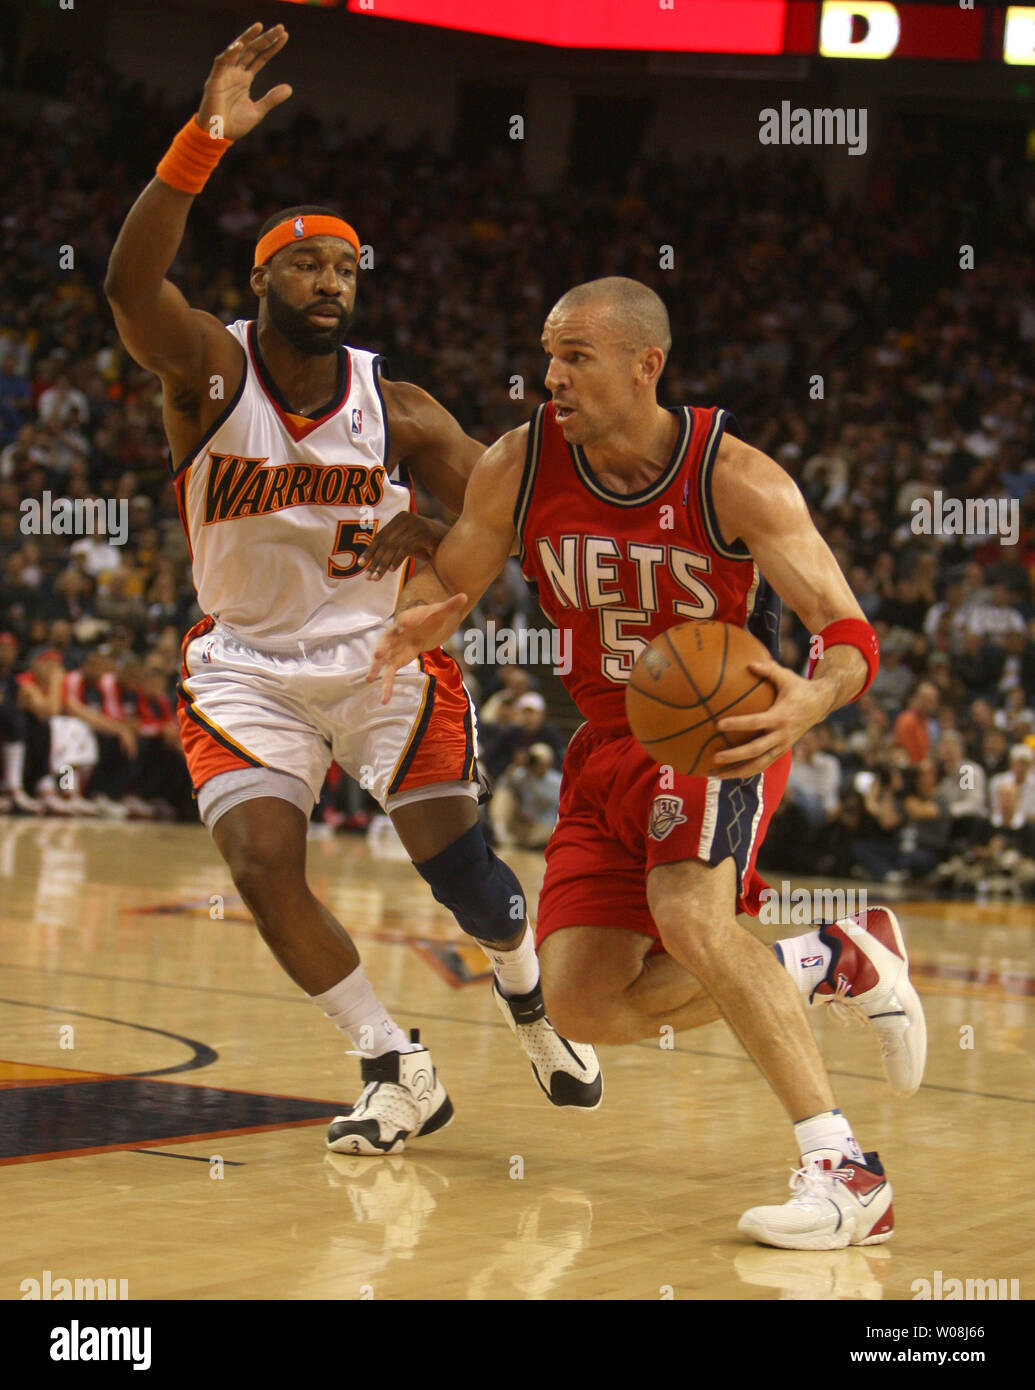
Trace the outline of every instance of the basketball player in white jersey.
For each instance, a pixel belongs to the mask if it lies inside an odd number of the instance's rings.
[[[261,230],[249,283],[260,302],[257,320],[224,324],[190,306],[165,275],[181,243],[190,206],[224,151],[292,93],[284,84],[253,103],[251,81],[287,40],[285,29],[254,24],[214,60],[199,111],[177,137],[128,215],[111,255],[105,287],[122,341],[136,361],[160,375],[178,505],[188,536],[203,619],[185,638],[178,715],[199,810],[267,944],[286,971],[361,1052],[364,1091],[352,1112],[331,1124],[327,1143],[335,1151],[376,1155],[401,1151],[408,1138],[433,1133],[452,1118],[452,1105],[424,1047],[398,1027],[374,993],[348,934],[306,886],[305,853],[308,820],[332,757],[386,808],[421,877],[492,960],[496,1004],[529,1055],[538,1082],[554,1104],[596,1108],[602,1084],[594,1050],[560,1039],[545,1016],[538,965],[520,883],[487,846],[479,820],[474,712],[455,661],[440,651],[424,654],[404,671],[387,708],[364,680],[376,644],[392,618],[399,583],[366,581],[386,573],[395,546],[380,546],[375,563],[365,566],[372,538],[413,511],[412,475],[455,511],[461,510],[466,479],[482,449],[437,402],[417,387],[382,379],[380,357],[344,346],[355,300],[360,242],[352,228],[328,208],[296,207],[275,215]]]

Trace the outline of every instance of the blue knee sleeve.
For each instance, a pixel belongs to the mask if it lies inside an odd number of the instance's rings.
[[[492,942],[503,942],[512,939],[520,930],[528,911],[521,885],[511,869],[496,856],[486,843],[483,827],[478,822],[439,854],[414,866],[429,885],[436,900],[451,911],[464,932],[481,940]]]

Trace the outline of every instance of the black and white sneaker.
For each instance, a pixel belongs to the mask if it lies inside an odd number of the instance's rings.
[[[361,1068],[364,1090],[349,1116],[336,1116],[327,1130],[327,1147],[334,1152],[357,1155],[376,1156],[402,1153],[407,1140],[432,1133],[446,1126],[453,1118],[453,1106],[432,1064],[428,1048],[420,1047],[407,1053],[392,1051],[377,1057],[362,1057]],[[419,1031],[411,1029],[411,1042],[419,1042]]]
[[[557,1033],[547,1017],[541,987],[527,994],[508,998],[502,993],[494,975],[493,994],[496,1004],[511,1030],[517,1037],[530,1061],[538,1084],[554,1105],[594,1109],[600,1105],[602,1097],[602,1077],[596,1053],[592,1045],[570,1042]]]

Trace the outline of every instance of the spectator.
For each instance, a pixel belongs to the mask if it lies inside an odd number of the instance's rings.
[[[669,402],[720,403],[735,412],[748,438],[792,469],[882,642],[882,666],[867,696],[831,721],[829,747],[852,779],[869,774],[883,815],[907,793],[891,789],[904,745],[887,737],[913,690],[936,687],[938,726],[962,733],[967,759],[993,776],[1006,770],[1009,747],[1035,738],[1025,717],[1035,686],[1035,383],[1029,254],[1018,233],[1017,186],[986,185],[973,161],[945,140],[924,150],[921,193],[890,218],[862,202],[849,219],[811,166],[770,152],[732,174],[723,161],[698,162],[688,182],[664,160],[642,159],[635,166],[637,217],[626,216],[604,186],[565,206],[530,189],[517,161],[440,154],[425,142],[404,150],[333,123],[263,125],[235,154],[235,184],[224,204],[181,249],[173,272],[197,307],[225,321],[255,313],[246,284],[248,240],[270,211],[304,199],[306,187],[326,178],[330,203],[364,189],[363,215],[393,271],[386,285],[375,274],[361,297],[353,342],[391,356],[394,375],[426,386],[484,443],[525,420],[544,395],[535,347],[544,314],[560,288],[602,274],[629,274],[656,284],[669,302],[676,346],[663,379]],[[175,675],[180,638],[197,614],[154,376],[128,359],[98,298],[108,250],[137,183],[132,164],[110,158],[125,107],[140,98],[98,55],[72,65],[68,79],[90,94],[87,127],[29,142],[0,114],[10,184],[20,189],[20,216],[0,228],[0,581],[0,620],[33,664],[15,675],[18,705],[35,730],[26,744],[25,792],[32,793],[53,718],[34,657],[58,646],[69,670],[98,639],[111,643],[134,720],[142,691]],[[123,548],[95,536],[68,542],[42,536],[34,548],[19,531],[19,503],[48,489],[70,496],[129,499],[129,540]],[[999,497],[1005,484],[1023,498],[1019,544],[1005,548],[991,537],[912,536],[908,507],[939,489],[954,497]],[[501,776],[517,749],[548,740],[559,757],[564,741],[527,728],[516,698],[535,694],[517,682],[479,714],[483,752]],[[53,227],[70,216],[84,232],[75,270],[54,277],[19,245],[23,226]],[[534,603],[513,558],[472,623],[489,620],[518,631],[530,621]],[[980,184],[982,256],[962,279],[941,254]],[[849,785],[833,822],[852,844],[900,835],[880,828],[862,792]],[[935,739],[934,711],[911,708],[902,725],[915,768],[936,749],[945,794],[949,755]],[[694,251],[660,279],[643,256],[642,225],[674,245],[696,226]],[[821,354],[826,398],[802,411],[786,405],[786,383]],[[148,98],[148,127],[174,130],[184,117],[159,93]],[[918,164],[907,152],[888,152],[886,182],[916,183]],[[808,636],[796,624],[785,631],[784,659],[800,670]],[[815,760],[799,757],[795,786],[804,789]],[[148,699],[144,724],[170,728]],[[506,682],[508,668],[491,665],[477,675]],[[144,671],[126,665],[125,630]],[[519,376],[525,397],[513,401],[505,383]],[[140,730],[152,753],[166,739]],[[799,833],[802,859],[819,848]],[[128,796],[154,803],[135,780]],[[953,799],[950,821],[967,823]]]
[[[1004,645],[1010,632],[1025,634],[1025,624],[1020,612],[1011,604],[1009,593],[1004,585],[995,585],[987,601],[975,602],[968,607],[961,621],[961,627],[964,632],[972,633],[1000,646]]]
[[[546,710],[544,698],[536,692],[531,691],[508,703],[501,703],[501,712],[505,710],[508,723],[500,726],[500,737],[485,754],[485,767],[490,777],[495,781],[511,763],[518,750],[528,748],[534,743],[545,742],[554,750],[555,762],[559,764],[563,759],[566,741],[558,729],[546,721]]]
[[[19,686],[14,671],[17,655],[17,641],[12,633],[2,632],[0,636],[0,760],[0,814],[14,811],[24,814],[35,814],[43,809],[42,804],[27,794],[25,786],[25,768],[28,733],[28,713],[18,699]]]
[[[497,843],[502,847],[516,846],[527,849],[537,849],[545,846],[557,821],[561,776],[554,766],[554,752],[549,744],[540,742],[516,751],[513,762],[500,780],[490,804],[490,814]]]
[[[63,426],[73,419],[75,412],[80,420],[87,420],[89,413],[89,402],[84,393],[73,386],[67,374],[62,374],[55,379],[54,383],[41,393],[37,402],[38,418],[42,424],[56,423]]]
[[[59,654],[51,649],[45,649],[34,655],[28,670],[17,674],[18,704],[27,717],[24,725],[26,770],[24,779],[31,791],[38,793],[44,809],[53,814],[73,814],[87,809],[79,797],[75,777],[64,777],[61,760],[55,757],[54,738],[55,727],[61,718],[63,671]],[[60,777],[60,782],[55,780],[55,773]]]
[[[912,768],[912,784],[902,801],[903,818],[898,841],[899,860],[896,870],[885,878],[902,882],[923,878],[932,872],[948,853],[952,826],[948,807],[939,796],[937,774],[934,764],[925,760]]]
[[[933,716],[938,707],[939,698],[937,687],[929,681],[920,681],[909,698],[906,708],[895,721],[893,728],[893,741],[905,750],[911,763],[917,766],[926,760],[931,749]]]
[[[859,784],[863,805],[861,821],[856,838],[852,842],[850,853],[853,876],[884,882],[899,866],[897,835],[904,820],[900,800],[904,784],[902,772],[895,767],[883,772],[865,772],[860,776]]]
[[[520,666],[511,664],[502,666],[499,672],[500,688],[488,698],[478,713],[479,724],[497,724],[501,705],[505,702],[512,706],[519,697],[531,691],[533,687],[532,677],[526,669]]]
[[[132,659],[124,664],[119,673],[120,685],[129,692],[129,714],[137,734],[138,752],[128,793],[122,800],[130,815],[137,818],[165,820],[184,817],[191,805],[191,788],[178,731],[175,709],[161,659],[151,655],[143,663]]]
[[[86,726],[94,736],[96,755],[90,760],[91,772],[89,783],[90,798],[101,813],[117,818],[127,813],[121,804],[133,777],[138,748],[134,724],[123,712],[121,693],[108,654],[99,649],[86,653],[80,669],[66,673],[62,694],[63,714]]]
[[[937,800],[947,809],[951,822],[950,838],[953,848],[976,843],[987,837],[988,821],[988,784],[985,772],[979,763],[966,759],[962,739],[954,732],[942,734],[937,747],[937,759],[941,775],[936,790]]]
[[[814,830],[819,829],[838,812],[841,776],[841,766],[836,756],[823,749],[827,736],[822,725],[805,732],[796,745],[787,785],[787,794],[794,805],[799,807],[808,826]]]
[[[992,778],[989,786],[990,816],[993,828],[1009,833],[1011,841],[1029,857],[1035,854],[1035,751],[1025,743],[1010,748],[1008,769]]]

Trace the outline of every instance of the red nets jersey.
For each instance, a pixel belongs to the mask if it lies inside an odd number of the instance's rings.
[[[110,672],[102,674],[95,682],[88,684],[79,669],[65,673],[62,685],[62,701],[72,698],[82,704],[94,707],[110,719],[120,721],[124,718],[121,694],[116,676]]]
[[[561,678],[585,719],[604,732],[628,733],[623,691],[635,660],[648,643],[667,628],[689,619],[715,619],[748,628],[778,658],[780,603],[741,542],[727,543],[720,533],[711,498],[711,472],[724,430],[738,434],[733,418],[721,408],[683,407],[675,411],[681,429],[667,467],[649,487],[628,496],[609,491],[595,478],[579,446],[568,446],[549,403],[531,417],[525,466],[515,514],[522,572],[537,589],[542,610],[557,627],[571,629],[572,668]]]

